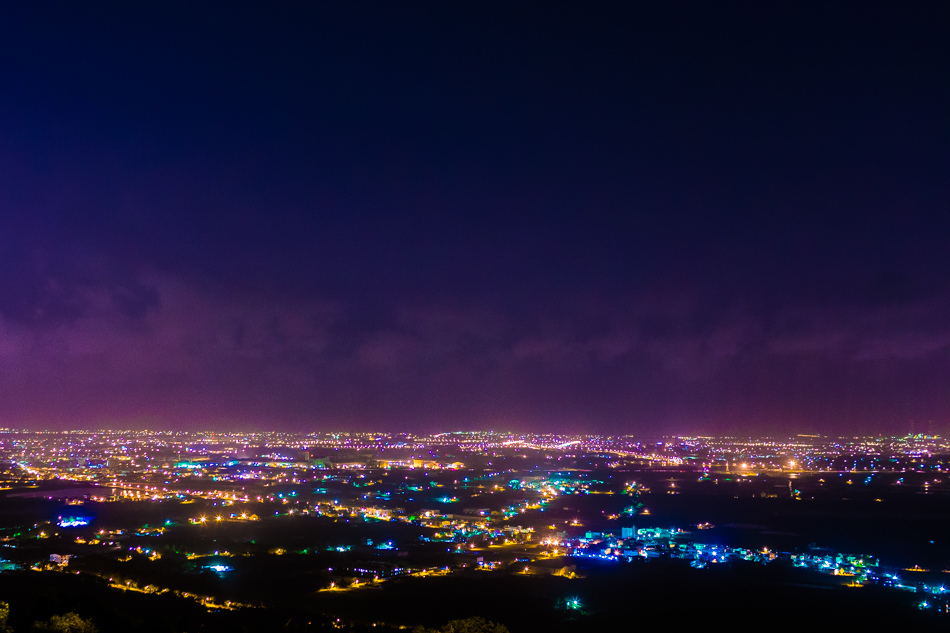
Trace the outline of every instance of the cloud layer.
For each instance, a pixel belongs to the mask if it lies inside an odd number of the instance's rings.
[[[950,330],[945,319],[950,303],[945,295],[880,303],[792,304],[777,307],[766,316],[738,303],[721,309],[710,293],[682,287],[650,292],[607,303],[578,295],[528,312],[449,299],[405,301],[370,306],[329,298],[302,298],[198,282],[154,270],[136,271],[102,284],[101,276],[82,273],[85,263],[59,276],[39,264],[19,293],[8,292],[0,323],[0,412],[8,425],[31,423],[63,426],[165,423],[175,426],[235,424],[314,428],[356,425],[365,428],[514,425],[527,428],[700,429],[740,430],[753,427],[818,429],[843,423],[844,428],[885,429],[928,417],[947,404],[948,394],[941,387],[950,376]],[[897,402],[879,394],[900,392]]]

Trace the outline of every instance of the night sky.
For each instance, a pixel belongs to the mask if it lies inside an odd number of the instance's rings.
[[[429,431],[468,429],[634,433],[893,433],[950,431],[950,13],[945,2],[476,3],[25,2],[0,10],[0,426]]]

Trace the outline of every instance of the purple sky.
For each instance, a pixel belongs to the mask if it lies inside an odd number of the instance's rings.
[[[0,414],[1,425],[65,428],[81,426],[427,430],[473,428],[642,433],[733,432],[882,432],[950,430],[950,40],[943,4],[753,3],[715,7],[699,4],[626,7],[547,3],[256,5],[167,3],[155,6],[47,4],[0,15]]]

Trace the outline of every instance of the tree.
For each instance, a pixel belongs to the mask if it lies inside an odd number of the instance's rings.
[[[0,633],[12,633],[13,631],[8,622],[10,608],[8,603],[0,601]]]
[[[469,618],[452,620],[438,630],[421,627],[414,628],[414,633],[509,633],[507,628],[503,625],[488,621],[481,617],[471,617]]]
[[[442,629],[442,633],[509,633],[507,628],[503,625],[486,620],[481,617],[469,617],[471,618],[453,620],[447,623]]]
[[[69,612],[63,615],[53,615],[48,622],[35,621],[33,625],[33,629],[38,632],[59,633],[98,633],[97,627],[93,624],[92,620],[86,620],[74,612]]]

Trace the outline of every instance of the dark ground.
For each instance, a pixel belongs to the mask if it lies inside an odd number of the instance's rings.
[[[760,626],[772,631],[811,629],[881,630],[890,624],[901,628],[945,626],[948,615],[917,611],[918,594],[868,587],[852,589],[834,585],[835,580],[788,568],[750,564],[696,571],[672,561],[582,571],[588,577],[571,580],[557,577],[522,577],[501,573],[474,572],[466,576],[442,578],[406,578],[387,582],[381,588],[338,592],[314,592],[271,601],[269,607],[235,611],[207,612],[193,602],[170,596],[147,595],[113,589],[94,578],[63,573],[25,571],[0,573],[0,597],[11,604],[11,622],[15,631],[28,631],[33,621],[72,611],[94,621],[101,633],[140,631],[148,633],[211,631],[315,630],[336,625],[355,630],[381,630],[400,625],[440,626],[449,620],[477,615],[505,624],[513,633],[624,630],[641,626],[671,626],[678,629],[726,624],[728,628]],[[565,610],[565,600],[578,599],[581,609]]]

